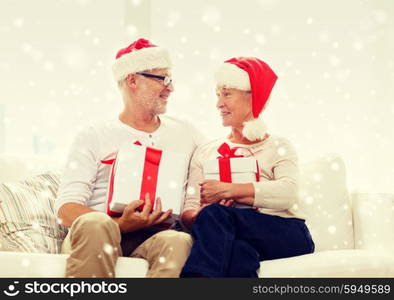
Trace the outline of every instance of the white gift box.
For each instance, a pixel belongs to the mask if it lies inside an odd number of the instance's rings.
[[[113,212],[122,213],[124,209],[131,201],[140,199],[142,185],[148,183],[152,178],[148,173],[145,179],[143,177],[145,165],[146,154],[149,149],[158,150],[143,146],[135,145],[128,145],[119,149],[112,169],[108,193],[109,209]],[[160,197],[162,204],[162,212],[172,208],[173,213],[172,217],[176,219],[179,216],[184,197],[184,191],[186,180],[188,163],[186,154],[159,150],[161,152],[160,162],[158,166],[155,198]],[[157,206],[155,201],[153,209]],[[110,191],[112,188],[112,197]]]
[[[258,165],[256,159],[253,157],[236,157],[232,158],[229,158],[230,163],[231,175],[231,183],[246,183],[257,182],[258,174]],[[212,160],[208,160],[203,163],[203,170],[205,179],[220,180],[219,159],[214,159]],[[233,207],[242,208],[251,208],[247,205],[237,204]]]

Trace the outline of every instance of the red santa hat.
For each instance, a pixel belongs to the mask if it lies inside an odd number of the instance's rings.
[[[125,48],[121,49],[117,52],[116,59],[112,67],[114,77],[116,81],[123,80],[129,74],[159,68],[167,68],[171,67],[171,63],[168,51],[152,43],[148,40],[142,38],[137,40]]]
[[[245,91],[251,91],[252,97],[251,106],[253,117],[253,119],[244,122],[244,127],[242,132],[244,137],[251,141],[262,139],[265,135],[267,130],[264,121],[258,118],[260,114],[266,106],[273,87],[278,77],[266,63],[257,58],[251,57],[240,57],[227,60],[218,69],[215,75],[217,85]]]

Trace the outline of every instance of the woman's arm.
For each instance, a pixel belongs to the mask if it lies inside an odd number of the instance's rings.
[[[200,184],[201,188],[201,202],[209,204],[219,202],[224,199],[234,199],[235,202],[249,205],[253,205],[254,196],[255,190],[253,184],[251,183],[242,184],[221,182],[217,180],[205,180]]]
[[[298,165],[296,153],[292,147],[286,140],[282,140],[275,148],[269,151],[274,151],[274,155],[270,167],[272,169],[273,177],[271,180],[266,180],[258,182],[240,184],[234,183],[226,183],[215,180],[205,180],[201,185],[201,198],[203,203],[214,203],[224,199],[233,199],[236,203],[249,205],[257,207],[283,210],[291,207],[296,202],[298,195]]]
[[[199,157],[200,148],[197,148],[193,154],[189,167],[188,174],[187,182],[185,199],[181,215],[181,221],[189,230],[196,217],[201,206],[200,199],[200,189],[199,184],[203,179],[203,172]]]
[[[297,202],[298,196],[299,172],[297,155],[291,144],[286,139],[281,139],[277,146],[274,149],[276,155],[274,156],[271,169],[272,169],[273,176],[272,180],[267,180],[253,183],[255,194],[254,206],[257,207],[281,210],[285,210],[290,208]]]

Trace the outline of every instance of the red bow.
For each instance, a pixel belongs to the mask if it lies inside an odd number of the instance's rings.
[[[240,148],[238,147],[230,148],[230,147],[227,143],[223,143],[217,150],[219,154],[221,154],[222,155],[218,157],[219,161],[219,169],[220,181],[225,182],[231,183],[232,182],[231,173],[231,169],[230,158],[241,157],[245,157],[242,155],[236,155],[235,152]]]
[[[219,169],[220,181],[225,182],[232,183],[230,158],[243,157],[245,156],[243,155],[236,155],[235,152],[241,147],[236,147],[230,148],[230,147],[227,143],[223,143],[217,150],[220,155],[221,153],[221,156],[217,157],[219,161]],[[256,181],[259,182],[260,180],[260,174],[258,162],[256,159]],[[253,157],[253,153],[249,150],[248,150],[251,154]]]
[[[240,147],[236,147],[230,148],[230,147],[227,143],[223,143],[217,150],[220,155],[221,153],[221,156],[217,158],[228,158],[239,157],[243,157],[243,155],[236,155],[235,153],[239,148]]]

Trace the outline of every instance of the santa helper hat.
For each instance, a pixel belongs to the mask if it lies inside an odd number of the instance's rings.
[[[159,68],[171,68],[171,62],[168,51],[165,49],[157,46],[146,39],[140,38],[125,48],[121,49],[117,52],[116,59],[112,67],[113,74],[116,81],[120,81],[126,78],[128,74]]]
[[[251,57],[241,57],[228,59],[219,67],[215,75],[217,86],[223,86],[229,88],[233,88],[245,91],[251,91],[252,97],[251,105],[253,117],[253,119],[243,123],[244,127],[242,133],[244,137],[251,141],[254,141],[263,139],[267,131],[267,129],[263,120],[259,119],[259,115],[265,107],[273,87],[278,77],[266,63],[257,58]]]

